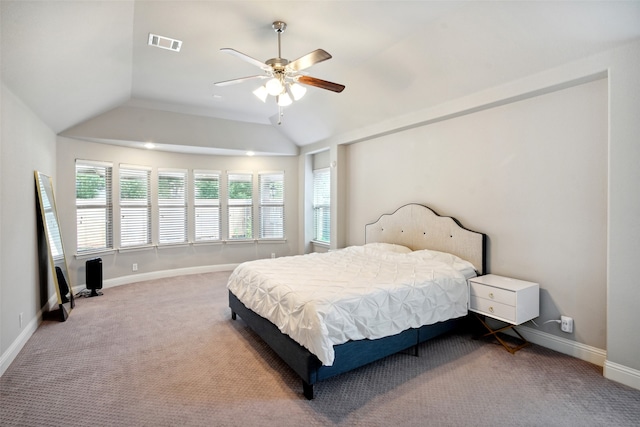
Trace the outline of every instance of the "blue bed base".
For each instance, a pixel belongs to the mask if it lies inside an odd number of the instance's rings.
[[[232,319],[239,315],[248,326],[267,343],[292,370],[301,377],[303,386],[303,395],[310,400],[314,397],[314,385],[318,382],[365,365],[388,356],[412,348],[414,355],[418,355],[418,344],[455,329],[466,318],[463,317],[404,331],[396,335],[373,340],[367,339],[349,342],[335,346],[335,358],[333,366],[323,366],[317,357],[281,331],[269,321],[246,307],[233,293],[229,291],[229,306],[232,312]]]

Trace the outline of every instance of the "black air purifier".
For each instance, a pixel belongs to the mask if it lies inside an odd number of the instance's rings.
[[[103,284],[102,271],[102,258],[94,258],[86,261],[86,288],[91,291],[90,295],[91,297],[101,295],[103,294],[97,290],[102,289]]]

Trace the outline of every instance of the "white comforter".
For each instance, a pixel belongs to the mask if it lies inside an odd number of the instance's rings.
[[[335,356],[333,346],[352,340],[379,338],[396,334],[404,330],[466,315],[468,295],[466,278],[476,275],[472,264],[450,254],[424,250],[412,252],[403,246],[375,243],[362,246],[355,246],[335,251],[246,262],[238,266],[229,278],[228,289],[250,309],[269,320],[283,332],[315,354],[324,365],[331,366]]]

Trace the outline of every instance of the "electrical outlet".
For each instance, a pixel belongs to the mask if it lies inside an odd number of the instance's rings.
[[[21,313],[23,312],[19,313],[19,326],[21,330],[23,326],[23,313]]]
[[[271,257],[273,260],[276,256],[276,254],[275,253],[271,253]]]
[[[138,265],[137,263],[133,263],[132,267],[132,271],[136,272],[137,270],[138,272]]]
[[[565,316],[561,316],[561,329],[563,332],[572,333],[573,331],[573,320],[571,317]]]

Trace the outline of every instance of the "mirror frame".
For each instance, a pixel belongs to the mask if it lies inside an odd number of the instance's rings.
[[[53,187],[52,179],[48,176],[36,170],[35,173],[35,178],[37,194],[37,207],[44,230],[45,239],[47,244],[49,257],[48,262],[50,266],[54,285],[56,292],[59,309],[51,312],[48,317],[53,318],[57,317],[62,321],[66,320],[71,310],[75,305],[75,301],[73,291],[73,287],[70,280],[64,247],[60,229]],[[62,274],[67,285],[69,294],[62,295],[58,274]],[[52,241],[54,232],[56,234],[55,239],[59,244],[59,248],[54,246],[56,242]],[[50,212],[47,211],[47,206],[50,206]],[[62,271],[57,272],[56,267]],[[61,251],[61,255],[56,253]]]

